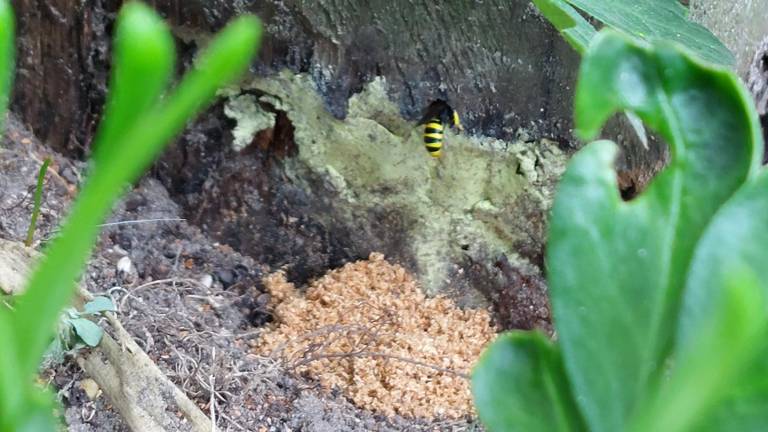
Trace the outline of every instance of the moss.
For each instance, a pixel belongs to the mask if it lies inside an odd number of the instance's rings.
[[[528,143],[508,143],[494,139],[447,132],[443,158],[431,158],[423,147],[419,128],[400,117],[396,105],[387,99],[386,82],[379,78],[350,99],[347,119],[339,120],[327,113],[309,77],[284,72],[275,77],[255,79],[248,87],[267,94],[270,102],[285,110],[293,125],[298,155],[286,161],[286,171],[292,180],[315,193],[320,193],[315,179],[321,179],[323,188],[334,191],[333,214],[319,216],[365,231],[370,209],[396,209],[404,220],[410,221],[403,254],[414,257],[421,281],[429,293],[436,293],[445,288],[456,264],[462,262],[466,255],[475,258],[493,256],[504,253],[524,267],[530,267],[529,263],[517,256],[514,244],[522,241],[543,243],[543,229],[533,232],[525,232],[531,225],[530,218],[543,218],[551,204],[552,189],[565,164],[565,156],[553,142],[545,140]],[[537,214],[518,209],[539,209]],[[240,114],[237,122],[245,121]]]

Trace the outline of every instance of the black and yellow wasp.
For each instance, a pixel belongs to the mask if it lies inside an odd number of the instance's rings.
[[[463,130],[458,114],[446,101],[439,99],[430,104],[426,109],[421,119],[417,125],[424,125],[424,129],[423,138],[426,149],[432,157],[439,158],[442,152],[444,136],[443,132],[446,125],[454,127],[460,131],[464,131]]]

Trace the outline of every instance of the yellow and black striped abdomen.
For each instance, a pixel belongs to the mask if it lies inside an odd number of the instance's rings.
[[[444,128],[440,118],[432,118],[424,125],[424,139],[425,147],[432,157],[440,157],[443,143],[443,134]]]

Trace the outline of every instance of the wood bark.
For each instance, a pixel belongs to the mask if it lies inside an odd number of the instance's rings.
[[[231,17],[247,11],[259,15],[265,22],[266,36],[254,72],[264,75],[286,68],[312,75],[331,112],[340,118],[345,116],[347,99],[375,76],[385,76],[390,86],[390,97],[399,103],[403,115],[415,120],[423,108],[437,98],[448,99],[462,115],[471,132],[509,138],[521,127],[565,140],[570,137],[573,82],[578,57],[528,1],[436,2],[425,0],[364,1],[332,0],[245,1],[195,0],[156,0],[151,2],[180,33],[203,34],[220,29]],[[108,74],[109,38],[120,0],[14,0],[19,22],[19,65],[13,107],[44,141],[67,154],[81,156],[86,153],[103,104]],[[195,41],[180,42],[180,50],[186,64],[196,48]]]

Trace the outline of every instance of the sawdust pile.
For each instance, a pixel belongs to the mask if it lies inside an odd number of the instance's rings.
[[[340,390],[359,406],[388,415],[398,414],[409,417],[455,419],[472,413],[471,398],[467,375],[484,347],[495,335],[488,312],[483,310],[460,310],[449,300],[442,298],[427,298],[404,268],[386,262],[382,254],[372,254],[368,260],[345,265],[311,284],[303,296],[279,273],[268,276],[265,281],[272,298],[277,325],[262,336],[256,349],[260,354],[281,357],[288,366],[317,379],[324,388]]]

